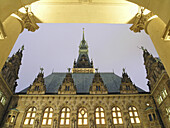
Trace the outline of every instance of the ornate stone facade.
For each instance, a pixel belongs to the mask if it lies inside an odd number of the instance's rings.
[[[169,101],[170,85],[170,80],[160,60],[152,56],[146,49],[143,48],[144,63],[147,73],[147,78],[149,81],[150,92],[145,92],[135,85],[132,82],[127,73],[123,69],[122,78],[121,78],[113,73],[99,73],[97,70],[96,73],[91,72],[80,72],[82,73],[74,72],[60,73],[53,73],[45,78],[44,77],[44,73],[41,71],[31,86],[16,94],[14,92],[12,87],[16,86],[9,86],[8,77],[4,80],[2,73],[0,77],[0,108],[1,106],[0,113],[1,127],[4,128],[168,128],[170,124],[170,105]],[[14,64],[10,64],[11,67],[15,65],[20,66],[19,60]],[[75,70],[77,63],[84,65],[78,61],[74,65],[73,69]],[[2,72],[10,68],[4,67]],[[16,54],[13,56],[18,56],[22,54]],[[5,103],[2,97],[6,98]],[[82,69],[87,67],[77,67]],[[20,49],[18,53],[23,52]],[[85,64],[89,68],[94,68],[88,66]],[[19,57],[15,57],[16,60]],[[18,78],[16,77],[12,79]]]

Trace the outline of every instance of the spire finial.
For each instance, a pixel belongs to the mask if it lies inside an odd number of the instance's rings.
[[[22,45],[21,50],[22,52],[24,49],[24,45]]]
[[[43,73],[43,69],[44,70],[42,66],[40,69],[41,73]]]
[[[125,68],[123,68],[123,73],[125,73]]]
[[[84,37],[84,29],[86,28],[83,28],[83,40],[85,40]]]
[[[69,73],[70,73],[71,69],[72,68],[67,68]]]

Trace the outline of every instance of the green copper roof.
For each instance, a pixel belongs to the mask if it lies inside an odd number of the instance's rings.
[[[93,77],[94,79],[94,74],[92,73],[75,73],[73,74],[72,75],[73,79],[77,89],[77,94],[89,94],[89,90],[90,86],[92,83]],[[101,76],[108,90],[108,93],[111,94],[116,93],[120,93],[119,88],[120,90],[121,79],[122,78],[113,73],[100,73]],[[51,74],[45,78],[46,89],[46,93],[58,93],[58,89],[59,87],[62,83],[66,75],[66,73],[53,73]],[[137,87],[137,90],[140,92],[146,92],[141,89]],[[26,93],[27,89],[27,88],[23,90],[19,93]]]

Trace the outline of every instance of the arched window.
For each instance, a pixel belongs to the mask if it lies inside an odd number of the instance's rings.
[[[129,114],[131,122],[132,123],[140,123],[140,121],[138,113],[136,107],[132,106],[130,106],[129,109]]]
[[[53,112],[53,108],[49,107],[47,107],[44,111],[42,122],[42,125],[51,125],[52,123]]]
[[[35,107],[31,107],[27,110],[25,120],[24,121],[24,125],[33,125],[35,118],[36,112],[36,108]]]
[[[66,107],[65,107],[61,110],[60,121],[60,125],[69,125],[70,123],[70,109]]]
[[[121,111],[119,107],[116,106],[112,108],[112,113],[113,123],[116,124],[123,124],[122,116]]]
[[[95,114],[96,124],[105,124],[105,118],[104,109],[101,107],[97,107],[95,111]]]
[[[87,113],[87,109],[85,108],[80,108],[78,112],[78,125],[87,125],[88,124],[87,117],[88,119]]]

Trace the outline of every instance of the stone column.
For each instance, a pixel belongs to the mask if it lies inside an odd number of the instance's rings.
[[[7,36],[8,37],[4,39],[0,39],[0,70],[1,70],[10,53],[19,35],[23,30],[24,29],[24,25],[23,25],[22,21],[12,16],[9,17],[4,21],[3,26],[4,29],[3,29],[5,32]]]
[[[145,31],[150,37],[154,45],[157,52],[158,53],[161,60],[164,65],[165,68],[169,76],[170,76],[170,40],[168,41],[163,40],[162,37],[165,30],[166,24],[159,18],[153,18],[153,19],[147,22],[145,26]]]

